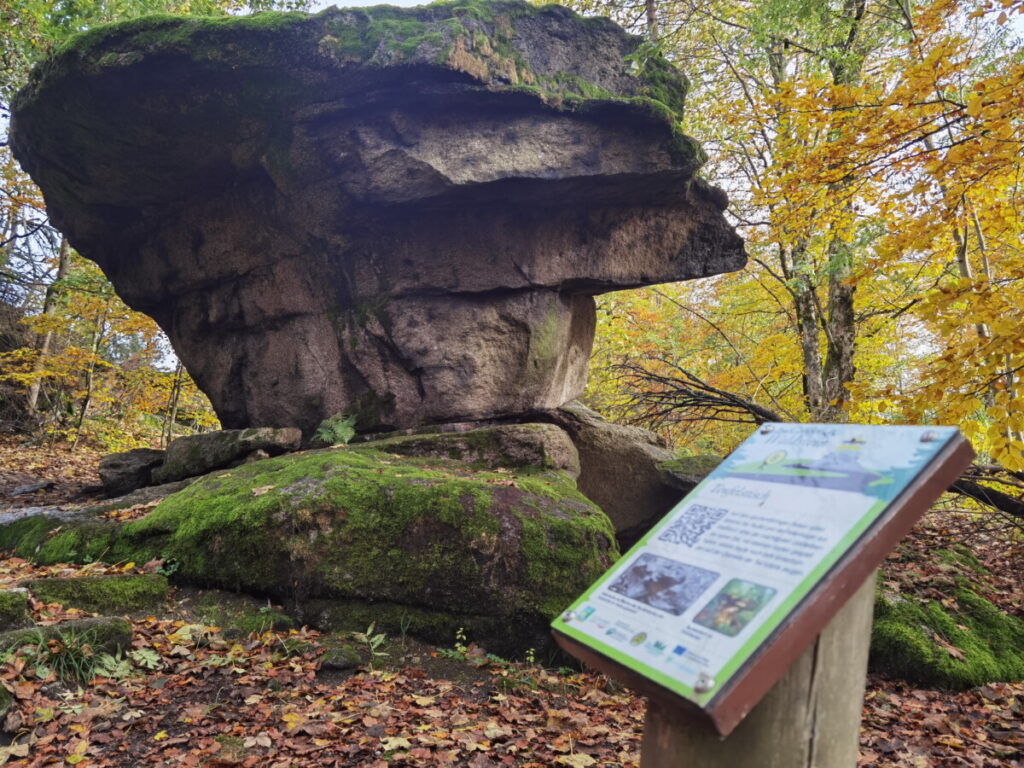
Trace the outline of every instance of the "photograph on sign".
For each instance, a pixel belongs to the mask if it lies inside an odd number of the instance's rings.
[[[764,424],[740,446],[552,624],[555,630],[702,707],[713,699],[829,571],[957,434],[956,428],[840,425]]]

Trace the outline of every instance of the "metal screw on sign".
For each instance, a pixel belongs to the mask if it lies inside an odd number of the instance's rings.
[[[566,610],[561,617],[564,622],[570,622],[577,617],[574,611],[570,610]]]
[[[699,674],[699,675],[694,685],[694,691],[699,694],[707,693],[709,691],[715,686],[715,680],[711,676],[704,672]]]

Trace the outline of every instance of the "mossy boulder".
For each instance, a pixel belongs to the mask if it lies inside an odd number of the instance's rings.
[[[1024,620],[1005,613],[984,596],[986,572],[968,552],[959,550],[945,550],[935,553],[938,559],[945,562],[949,571],[945,598],[924,600],[911,594],[899,594],[887,591],[880,585],[876,601],[870,660],[872,668],[918,684],[963,689],[991,682],[1007,682],[1024,680]]]
[[[47,578],[27,580],[21,583],[38,599],[46,603],[58,603],[67,608],[75,608],[91,612],[113,614],[129,613],[140,610],[157,608],[167,599],[169,588],[167,578],[159,574],[124,574],[74,577],[68,578]]]
[[[404,435],[380,436],[366,443],[368,447],[405,456],[431,457],[453,459],[477,468],[560,470],[575,478],[579,476],[580,468],[578,452],[568,434],[555,425],[542,423],[500,425],[478,428],[473,425],[445,425],[448,429],[463,427],[452,431],[425,431]]]
[[[695,176],[705,156],[695,141],[679,132],[688,81],[655,47],[604,19],[587,19],[559,6],[537,6],[515,0],[456,0],[414,8],[378,7],[216,18],[151,17],[92,29],[69,40],[36,69],[12,110],[11,143],[15,155],[44,192],[48,213],[82,255],[99,263],[127,304],[156,318],[227,428],[299,426],[307,438],[323,420],[342,413],[355,416],[360,433],[449,422],[513,417],[560,406],[582,392],[593,338],[596,293],[701,277],[743,267],[742,241],[723,216],[726,196]]]
[[[658,464],[658,469],[664,482],[668,485],[676,488],[685,493],[689,493],[715,469],[723,461],[721,456],[709,454],[697,454],[695,455],[677,457]]]
[[[612,423],[581,403],[573,401],[556,410],[540,415],[567,431],[577,449],[581,468],[578,482],[581,492],[596,503],[607,513],[615,528],[621,548],[625,550],[641,538],[644,534],[685,495],[673,485],[666,482],[659,468],[662,463],[673,459],[674,455],[659,436],[645,429]]]
[[[27,590],[22,589],[5,589],[0,591],[0,631],[19,629],[31,625],[32,621],[29,610]]]
[[[266,599],[260,599],[248,595],[220,590],[203,590],[194,595],[185,597],[195,615],[205,624],[218,627],[226,638],[235,638],[252,634],[261,634],[270,630],[285,631],[296,628],[296,621],[284,611],[283,606],[275,605]],[[179,594],[188,590],[179,590]]]
[[[201,475],[242,462],[249,456],[261,451],[267,455],[276,455],[299,449],[302,438],[302,432],[296,428],[251,428],[240,430],[222,430],[179,437],[169,443],[162,465],[152,470],[153,483],[163,484]]]
[[[152,472],[164,462],[166,451],[146,448],[138,448],[133,450],[109,454],[102,459],[99,466],[99,475],[106,496],[111,498],[125,495],[140,488],[153,484]]]
[[[345,447],[277,457],[207,476],[164,500],[147,517],[103,530],[104,557],[115,561],[163,558],[175,563],[176,577],[190,583],[270,596],[309,621],[325,614],[324,604],[345,610],[353,619],[346,628],[360,631],[381,614],[394,619],[386,625],[425,637],[450,639],[458,626],[480,627],[474,638],[504,654],[542,645],[548,639],[547,622],[564,608],[614,561],[618,553],[611,524],[602,511],[576,490],[573,479],[563,472],[528,469],[489,472],[446,459],[402,457],[369,448]],[[21,533],[28,536],[38,559],[87,550],[77,525],[30,527],[21,522]],[[95,531],[100,521],[80,521],[81,527]],[[0,537],[15,538],[0,528]]]

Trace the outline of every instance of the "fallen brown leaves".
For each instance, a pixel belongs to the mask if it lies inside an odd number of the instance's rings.
[[[492,680],[461,686],[446,680],[430,679],[414,668],[390,672],[365,672],[333,685],[317,679],[321,650],[314,632],[269,633],[231,644],[216,629],[150,617],[134,622],[134,658],[145,663],[121,679],[98,677],[80,686],[59,684],[48,669],[42,676],[22,654],[3,666],[0,681],[16,698],[6,726],[15,733],[12,746],[0,749],[0,764],[11,766],[77,765],[82,768],[143,765],[220,766],[380,766],[391,765],[496,767],[501,766],[544,766],[637,765],[643,703],[627,695],[608,692],[604,679],[591,675],[557,676],[538,670],[532,688],[509,690],[497,668]]]
[[[214,628],[148,617],[134,622],[133,652],[120,677],[98,677],[83,684],[62,684],[21,653],[0,667],[0,683],[16,700],[6,720],[7,746],[0,746],[0,766],[104,768],[167,765],[203,768],[341,766],[453,766],[458,768],[638,766],[644,703],[625,692],[614,692],[602,677],[586,674],[558,675],[535,668],[519,668],[510,687],[508,668],[491,667],[482,681],[460,683],[430,677],[416,666],[389,671],[366,671],[336,683],[319,674],[322,649],[316,632],[268,633],[232,643]],[[861,733],[861,766],[928,768],[932,766],[1024,767],[1024,684],[995,684],[962,693],[923,690],[873,676],[869,681]],[[935,549],[966,541],[992,575],[992,599],[1006,611],[1021,614],[1021,558],[1021,542],[980,529],[975,518],[954,512],[932,513],[883,569],[891,589],[941,600],[949,573],[929,555]],[[160,563],[41,567],[16,558],[0,559],[0,588],[27,578],[147,571]],[[36,601],[32,605],[35,621],[48,625],[87,614]],[[0,448],[0,473],[14,465]]]
[[[962,693],[953,693],[914,689],[899,681],[888,681],[872,676],[866,697],[862,725],[860,766],[877,766],[881,768],[929,768],[933,766],[976,766],[980,768],[1024,766],[1024,684],[993,684]]]
[[[4,506],[19,507],[38,506],[62,504],[82,493],[87,487],[99,485],[98,466],[102,453],[92,449],[81,447],[71,454],[62,446],[52,447],[27,445],[14,438],[3,436],[0,440],[0,497]],[[24,493],[13,493],[38,484],[46,484],[41,489]]]

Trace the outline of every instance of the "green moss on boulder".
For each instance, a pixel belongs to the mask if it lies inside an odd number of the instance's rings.
[[[877,596],[870,659],[873,668],[922,685],[935,685],[955,689],[963,689],[991,682],[1024,680],[1024,620],[1004,613],[979,593],[979,578],[983,578],[983,570],[972,570],[969,561],[978,562],[968,553],[947,550],[936,553],[939,559],[965,566],[951,578],[954,584],[946,601],[923,600],[913,596],[889,593],[880,588]]]
[[[201,620],[207,624],[219,627],[226,638],[234,638],[255,633],[259,634],[270,630],[285,631],[296,628],[296,621],[284,612],[280,606],[275,606],[266,600],[261,600],[244,595],[216,590],[204,593],[197,606],[197,610]]]
[[[188,17],[157,15],[95,27],[71,38],[34,75],[31,87],[20,96],[19,108],[23,108],[35,92],[73,72],[98,73],[134,66],[148,57],[186,57],[199,67],[224,65],[282,72],[309,71],[316,68],[339,69],[426,66],[457,71],[496,90],[528,93],[559,109],[581,110],[612,101],[669,121],[677,131],[689,86],[685,77],[662,56],[658,48],[626,35],[608,19],[584,18],[558,5],[538,6],[516,0],[454,0],[410,8],[383,5],[360,8],[332,8],[315,15],[289,12],[268,12],[246,17]],[[253,80],[254,91],[272,92],[292,105],[309,96],[311,88],[324,87],[321,78],[296,77],[289,87],[269,76]],[[550,27],[570,29],[583,43],[574,57],[552,48],[541,31]],[[588,67],[587,59],[597,51],[586,49],[612,45],[622,58],[621,71],[612,76],[607,68]],[[700,150],[691,140],[680,140],[680,148],[689,154]]]
[[[121,575],[88,576],[69,578],[49,578],[28,580],[21,583],[38,599],[46,603],[59,603],[66,608],[76,608],[92,612],[125,613],[157,607],[167,599],[169,586],[165,576],[157,574],[127,574]]]
[[[32,620],[29,611],[27,591],[21,589],[16,590],[0,590],[0,631],[23,628],[31,624]]]
[[[478,640],[506,652],[538,645],[548,634],[546,625],[619,556],[609,518],[576,490],[572,477],[560,471],[485,471],[443,458],[412,458],[351,446],[269,459],[206,477],[164,500],[146,517],[109,530],[105,547],[109,559],[143,561],[157,557],[177,562],[176,578],[195,584],[270,596],[310,621],[318,612],[302,607],[322,600],[344,605],[354,620],[344,628],[362,630],[373,619],[391,633],[402,629],[431,638],[449,638],[458,626],[472,627]],[[64,539],[80,530],[66,521],[60,531],[37,547],[39,554],[73,549]],[[80,523],[86,531],[96,524],[87,520]],[[417,618],[410,628],[404,615]]]

